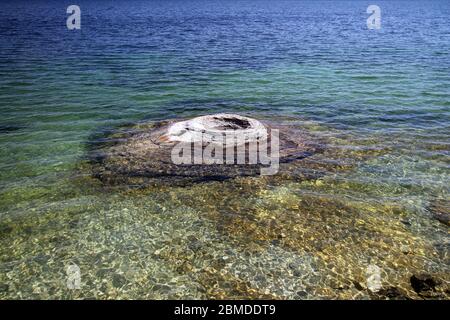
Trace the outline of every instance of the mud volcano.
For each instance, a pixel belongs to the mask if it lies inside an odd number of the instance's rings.
[[[277,157],[279,164],[277,175],[294,174],[289,168],[289,164],[295,163],[321,150],[322,146],[300,127],[273,121],[265,121],[234,114],[215,114],[184,120],[170,120],[155,122],[140,123],[130,127],[118,130],[106,138],[106,143],[90,153],[93,175],[104,183],[113,185],[120,184],[143,186],[150,184],[163,182],[172,183],[188,183],[215,180],[224,180],[241,176],[260,176],[262,168],[269,168],[270,164],[262,163],[258,153],[257,162],[250,151],[251,145],[266,146],[268,157],[274,154],[272,132],[278,131],[277,141],[279,153]],[[216,161],[212,163],[205,163],[203,156],[208,150]],[[174,161],[174,154],[188,156],[190,161]],[[175,151],[182,146],[183,152]],[[193,149],[200,147],[200,153]],[[230,154],[234,155],[230,161]]]

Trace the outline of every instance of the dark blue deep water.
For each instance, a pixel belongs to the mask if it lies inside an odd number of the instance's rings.
[[[0,14],[0,298],[273,298],[290,299],[313,298],[382,298],[390,287],[400,297],[420,298],[419,293],[411,286],[410,277],[425,272],[442,283],[429,296],[448,299],[449,257],[450,48],[450,1],[205,1],[1,1]],[[90,175],[85,159],[92,145],[122,125],[144,121],[191,117],[218,112],[234,112],[258,117],[291,119],[328,141],[329,152],[307,160],[326,174],[309,181],[284,181],[275,185],[258,179],[128,192],[102,189]],[[66,29],[66,8],[73,3],[81,7],[81,30]],[[381,30],[368,30],[366,9],[371,3],[381,7]],[[81,289],[71,290],[67,285],[67,266],[75,264],[81,269]],[[366,277],[371,265],[380,267],[382,289],[372,290]],[[339,169],[328,170],[328,163],[337,164]]]

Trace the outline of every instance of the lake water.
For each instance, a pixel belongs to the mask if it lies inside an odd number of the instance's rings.
[[[0,298],[96,298],[100,299],[255,298],[301,299],[431,297],[449,299],[450,264],[448,215],[450,211],[449,199],[450,103],[450,1],[122,1],[75,1],[81,7],[81,30],[66,30],[67,4],[59,1],[13,1],[0,3]],[[137,187],[133,185],[105,186],[91,174],[89,153],[124,127],[131,128],[137,123],[196,116],[220,112],[233,112],[258,118],[288,120],[327,142],[325,151],[305,159],[304,170],[312,173],[310,179],[268,179],[256,177],[199,183],[186,186]],[[366,25],[368,4],[377,4],[381,9],[381,30],[369,30]],[[434,290],[418,291],[410,279],[425,274],[436,283]],[[80,288],[72,290],[67,286],[69,265],[80,267]],[[372,291],[367,281],[374,269],[380,271],[380,288]]]

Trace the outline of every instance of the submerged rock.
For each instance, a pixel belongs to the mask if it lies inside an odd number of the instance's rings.
[[[429,209],[435,219],[448,226],[450,226],[450,201],[442,199],[437,199],[433,201],[429,207]]]
[[[376,299],[385,300],[387,299],[392,300],[406,300],[410,299],[408,296],[403,293],[400,289],[396,287],[390,286],[391,287],[383,288],[377,292],[370,295],[372,299]]]
[[[410,280],[412,288],[413,288],[416,293],[421,294],[425,292],[434,291],[437,284],[437,282],[429,275],[425,274],[421,274],[419,275],[415,275],[411,276]]]
[[[276,173],[295,175],[295,171],[287,165],[297,162],[322,150],[324,145],[299,126],[273,121],[262,121],[234,114],[215,114],[182,121],[169,120],[157,122],[140,123],[126,130],[113,133],[105,139],[106,143],[99,148],[91,151],[89,155],[92,165],[92,175],[107,184],[123,184],[140,186],[163,182],[172,184],[197,182],[215,180],[224,180],[241,176],[259,176],[262,168],[269,168],[275,161],[281,164]],[[256,147],[263,151],[254,158],[249,151]],[[278,130],[278,147],[274,133]],[[205,155],[209,155],[210,162],[205,161]],[[266,162],[261,161],[261,156],[266,156]],[[277,147],[279,154],[275,153]]]

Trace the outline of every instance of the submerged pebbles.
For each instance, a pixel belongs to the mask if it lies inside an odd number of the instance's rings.
[[[34,197],[27,215],[7,215],[0,225],[0,272],[0,298],[191,299],[269,299],[449,299],[448,228],[417,209],[429,204],[414,197],[409,187],[386,182],[389,171],[382,177],[378,165],[392,166],[380,160],[393,152],[386,141],[370,135],[353,134],[295,118],[257,120],[242,116],[221,114],[184,121],[169,120],[140,122],[114,129],[91,141],[87,161],[80,161],[79,174],[54,189],[52,203],[42,197]],[[278,129],[280,134],[280,171],[272,176],[260,176],[260,166],[218,165],[176,165],[171,161],[170,151],[174,145],[186,141],[198,141],[199,133],[214,136],[219,130],[245,131],[249,137],[258,137],[265,130]],[[79,265],[81,272],[81,290],[68,290],[66,268],[73,264]],[[447,212],[447,203],[431,203],[429,209],[441,214]]]

